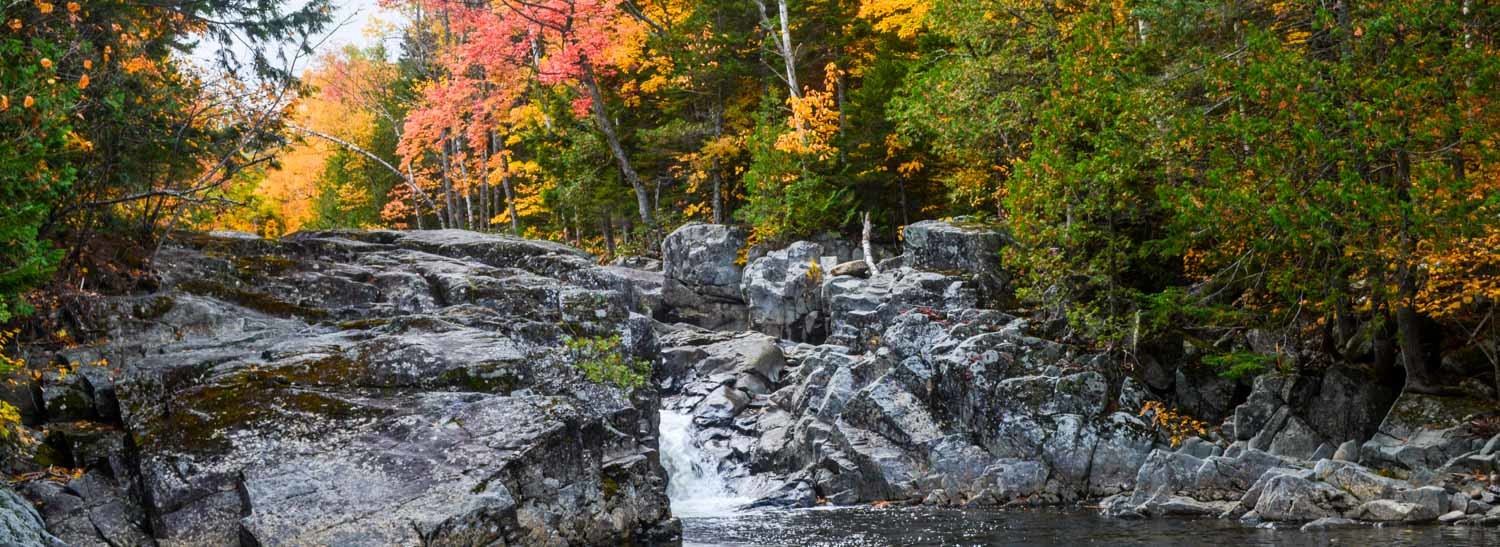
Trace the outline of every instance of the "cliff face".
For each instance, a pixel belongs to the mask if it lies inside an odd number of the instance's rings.
[[[229,234],[184,236],[158,256],[159,292],[100,302],[107,342],[62,352],[56,361],[85,363],[75,373],[45,380],[29,418],[51,422],[53,457],[92,471],[66,486],[39,481],[24,488],[40,503],[50,528],[68,543],[195,545],[598,544],[673,542],[676,534],[655,449],[657,397],[653,387],[630,390],[586,378],[577,362],[593,358],[565,345],[569,339],[612,340],[621,360],[655,360],[656,343],[647,313],[652,303],[648,282],[629,281],[634,273],[596,266],[587,254],[560,245],[457,231],[300,233],[279,242]]]

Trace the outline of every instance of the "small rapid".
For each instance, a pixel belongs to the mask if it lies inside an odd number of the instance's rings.
[[[753,500],[749,497],[738,495],[734,490],[719,474],[717,462],[692,443],[690,428],[692,417],[681,410],[663,409],[660,415],[660,434],[659,445],[662,464],[668,476],[668,493],[673,514],[681,518],[712,517],[735,514],[739,508]]]

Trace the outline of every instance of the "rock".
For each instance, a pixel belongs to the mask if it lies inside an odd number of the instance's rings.
[[[92,419],[98,417],[92,392],[83,376],[76,374],[62,374],[56,370],[48,370],[42,374],[40,393],[46,417],[50,421],[61,422]]]
[[[950,221],[930,220],[917,222],[905,227],[902,232],[905,256],[909,267],[923,270],[941,272],[975,272],[998,269],[1000,254],[1007,237],[996,228],[963,219]]]
[[[760,498],[746,506],[746,510],[769,508],[788,508],[811,507],[817,504],[817,497],[815,489],[805,481],[796,480],[787,482],[776,488],[772,493]]]
[[[26,492],[38,500],[48,527],[62,540],[71,545],[152,546],[156,544],[148,532],[147,517],[144,510],[127,488],[100,471],[91,471],[71,481],[64,488],[52,483],[32,483],[27,485]]]
[[[1410,485],[1402,481],[1381,476],[1369,469],[1357,464],[1335,460],[1323,460],[1316,464],[1313,473],[1316,478],[1349,493],[1360,502],[1393,497],[1399,492],[1410,488]]]
[[[50,534],[46,528],[43,520],[29,502],[8,488],[0,487],[0,545],[59,547],[66,547],[67,544]]]
[[[1443,488],[1435,486],[1424,486],[1424,487],[1398,492],[1394,499],[1399,502],[1410,503],[1421,507],[1420,514],[1436,516],[1450,511],[1449,496]]]
[[[1203,420],[1211,422],[1220,421],[1232,413],[1237,383],[1219,376],[1218,371],[1206,366],[1182,366],[1175,371],[1172,384],[1177,404],[1191,415]]]
[[[163,545],[501,543],[561,542],[604,545],[673,532],[655,440],[656,391],[652,386],[627,389],[606,362],[656,361],[655,335],[632,281],[578,250],[550,243],[452,230],[419,232],[300,232],[279,241],[186,234],[162,249],[156,262],[164,289],[153,295],[103,298],[97,305],[111,312],[106,342],[96,349],[123,373],[110,381],[79,373],[98,410],[89,417],[108,420],[98,395],[111,385],[133,452],[124,460],[100,455],[124,452],[118,430],[58,429],[72,456],[98,467],[61,490],[37,492],[55,503],[45,516],[89,545],[105,539],[115,545],[152,543],[135,532],[150,530]],[[141,503],[109,474],[139,485]]]
[[[1359,443],[1353,440],[1349,440],[1340,444],[1331,459],[1339,461],[1352,462],[1357,461],[1359,453]]]
[[[819,244],[804,241],[795,243],[785,249],[773,251],[749,263],[743,271],[741,291],[748,305],[751,326],[762,332],[794,341],[807,341],[820,342],[825,335],[825,327],[820,314],[822,308],[820,287],[825,274],[818,262],[824,251]]]
[[[1251,392],[1245,403],[1235,409],[1234,435],[1236,439],[1250,441],[1250,446],[1282,455],[1299,458],[1310,458],[1325,441],[1331,443],[1341,439],[1367,439],[1374,433],[1397,393],[1363,369],[1342,366],[1330,368],[1320,375],[1266,374],[1256,378]]]
[[[620,256],[611,261],[609,265],[646,271],[659,272],[663,271],[663,264],[661,260],[654,259],[646,257],[624,255],[626,256]]]
[[[947,506],[951,504],[951,500],[947,492],[941,489],[933,490],[923,501],[922,504],[929,506]]]
[[[1465,512],[1460,510],[1455,510],[1444,514],[1438,517],[1438,521],[1444,524],[1451,524],[1463,519],[1467,516]]]
[[[1437,518],[1439,514],[1431,512],[1430,508],[1414,503],[1406,503],[1385,499],[1366,502],[1352,511],[1350,515],[1359,520],[1382,522],[1402,522],[1415,523],[1431,521]]]
[[[1460,455],[1482,449],[1482,443],[1468,434],[1466,417],[1492,410],[1492,403],[1459,397],[1443,397],[1413,393],[1403,393],[1393,406],[1374,437],[1362,445],[1360,461],[1366,465],[1393,469],[1403,473],[1409,473],[1436,470]]]
[[[862,259],[858,259],[840,263],[829,269],[827,273],[831,276],[841,276],[868,277],[869,271],[868,263]]]
[[[1304,532],[1335,530],[1341,529],[1360,528],[1366,526],[1356,520],[1339,517],[1325,517],[1306,523],[1299,529]]]
[[[822,285],[822,298],[829,320],[828,343],[845,346],[857,352],[876,347],[886,325],[899,315],[915,310],[942,310],[946,304],[944,293],[955,280],[941,274],[902,268],[882,271],[880,275],[867,279],[844,276],[827,278]]]
[[[1316,482],[1294,474],[1280,474],[1272,477],[1267,481],[1254,506],[1254,510],[1263,520],[1278,521],[1305,521],[1328,517],[1338,517],[1350,505],[1350,501],[1345,493],[1325,483]]]
[[[1400,391],[1398,387],[1391,386],[1363,367],[1335,366],[1325,370],[1317,381],[1316,393],[1304,396],[1300,400],[1288,399],[1289,403],[1301,402],[1304,409],[1297,413],[1310,428],[1323,438],[1336,442],[1341,439],[1366,439],[1374,434]]]
[[[689,391],[698,390],[699,394],[707,393],[727,380],[731,386],[745,390],[748,394],[761,395],[768,394],[780,385],[782,372],[786,365],[785,353],[772,337],[755,333],[716,333],[684,329],[662,335],[663,375],[681,385],[693,378],[705,379],[698,386],[686,387]]]
[[[662,244],[663,260],[663,272],[667,278],[682,284],[702,295],[739,300],[742,275],[742,269],[738,262],[739,253],[746,245],[746,233],[741,229],[725,225],[689,223],[674,231],[665,238]]]
[[[669,234],[662,242],[664,283],[663,293],[667,317],[711,329],[742,330],[748,325],[748,314],[741,290],[742,272],[738,254],[746,247],[746,234],[742,229],[724,225],[689,223]]]
[[[1148,502],[1149,512],[1154,515],[1161,516],[1208,516],[1219,515],[1227,509],[1226,502],[1205,502],[1182,496],[1172,496],[1165,500],[1158,502]]]
[[[985,470],[981,483],[992,484],[991,491],[998,500],[1005,501],[1030,496],[1042,490],[1048,477],[1048,469],[1042,462],[1023,460],[1008,460],[993,465]]]
[[[1183,442],[1182,445],[1178,447],[1178,451],[1191,455],[1197,458],[1206,458],[1217,455],[1215,451],[1218,447],[1197,437],[1191,437]]]

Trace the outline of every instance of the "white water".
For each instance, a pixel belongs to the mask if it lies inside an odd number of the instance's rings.
[[[737,495],[719,474],[715,460],[692,444],[690,435],[691,417],[683,411],[663,409],[660,414],[660,433],[659,446],[662,463],[668,475],[668,494],[674,516],[682,518],[722,516],[736,513],[739,507],[754,500],[745,496]]]

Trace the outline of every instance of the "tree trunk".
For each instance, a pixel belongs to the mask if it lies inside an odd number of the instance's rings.
[[[1423,342],[1421,317],[1415,307],[1417,293],[1416,262],[1417,237],[1411,225],[1410,213],[1411,201],[1410,191],[1411,185],[1410,156],[1404,148],[1396,152],[1396,178],[1398,198],[1405,207],[1402,215],[1399,246],[1401,253],[1397,267],[1398,290],[1396,308],[1396,318],[1402,362],[1407,374],[1406,389],[1419,392],[1428,392],[1434,388],[1434,380],[1428,367]]]
[[[503,143],[497,149],[500,155],[501,165],[501,184],[510,220],[512,234],[519,237],[521,233],[510,180],[509,173],[508,155]]]
[[[479,221],[480,230],[489,231],[492,217],[490,201],[490,162],[492,139],[488,130],[486,136],[480,148],[481,155],[478,169],[479,179],[476,189],[478,195]]]
[[[593,113],[600,130],[603,134],[624,178],[632,187],[636,194],[638,210],[642,222],[649,228],[654,228],[651,203],[647,189],[638,174],[634,169],[619,140],[614,123],[609,116],[592,67],[588,60],[583,60],[583,83],[591,100]]]
[[[784,77],[792,97],[801,98],[801,91],[798,83],[795,65],[795,49],[791,42],[789,27],[789,13],[787,0],[777,0],[778,6],[778,22],[772,23],[764,0],[755,0],[760,12],[762,23],[768,32],[772,32],[772,40],[784,62]]]
[[[714,160],[711,167],[712,168],[711,177],[713,185],[712,188],[712,223],[721,225],[724,221],[723,214],[722,191],[722,177],[719,172],[718,161]]]
[[[453,228],[457,225],[455,201],[450,176],[450,142],[445,136],[440,147],[441,153],[440,160],[441,178],[445,202],[445,209],[444,214],[446,218],[445,227]]]
[[[869,212],[863,214],[862,247],[865,262],[870,272],[872,278],[880,273],[873,253],[871,240],[872,232],[872,225]]]
[[[612,223],[611,215],[605,214],[600,217],[601,233],[605,242],[607,256],[613,258],[616,254],[616,246]]]

